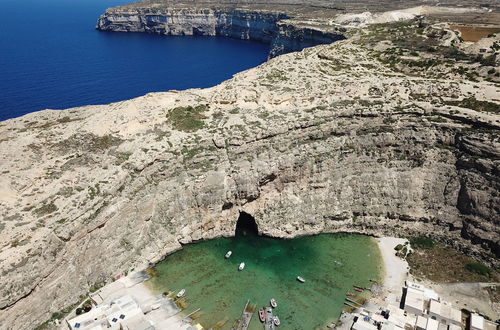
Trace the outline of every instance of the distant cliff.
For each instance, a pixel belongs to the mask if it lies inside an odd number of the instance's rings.
[[[301,27],[289,22],[285,23],[281,21],[289,18],[286,14],[280,13],[237,10],[189,9],[147,9],[143,8],[123,9],[119,7],[107,10],[98,20],[96,28],[102,31],[129,32],[143,32],[168,35],[195,35],[224,36],[239,39],[260,41],[271,44],[270,58],[286,53],[321,44],[327,44],[337,40],[341,40],[346,38],[344,34],[345,30],[341,27],[332,31],[325,31],[319,28],[306,26]]]

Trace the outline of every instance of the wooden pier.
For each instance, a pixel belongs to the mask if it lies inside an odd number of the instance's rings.
[[[247,300],[238,324],[236,327],[232,327],[232,330],[245,330],[247,329],[249,325],[254,312],[255,312],[255,306],[251,304],[249,300]]]

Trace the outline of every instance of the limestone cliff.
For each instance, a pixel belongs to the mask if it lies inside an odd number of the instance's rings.
[[[232,235],[240,210],[255,216],[261,234],[282,237],[329,232],[355,232],[376,235],[429,235],[496,266],[500,256],[499,179],[500,146],[499,89],[488,65],[462,57],[451,58],[454,48],[441,46],[431,28],[424,28],[421,21],[388,29],[387,25],[359,31],[359,37],[280,56],[254,69],[248,70],[213,88],[148,94],[136,99],[100,106],[91,106],[60,111],[42,111],[0,123],[0,272],[0,329],[26,329],[36,326],[113,276],[154,263],[190,241]]]
[[[99,19],[96,28],[103,31],[128,32],[143,32],[170,35],[195,35],[222,36],[240,39],[259,41],[271,44],[270,57],[302,49],[306,47],[330,43],[337,40],[345,39],[344,34],[346,30],[342,28],[331,28],[327,31],[318,27],[310,26],[299,26],[298,23],[290,22],[285,24],[279,22],[289,17],[285,14],[276,12],[201,8],[197,9],[161,8],[127,8],[118,7],[107,10]]]

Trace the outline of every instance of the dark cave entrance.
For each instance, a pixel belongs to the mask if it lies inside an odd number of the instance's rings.
[[[257,224],[254,217],[249,214],[245,212],[241,211],[236,225],[235,236],[243,236],[250,235],[255,236],[259,235],[258,228]]]

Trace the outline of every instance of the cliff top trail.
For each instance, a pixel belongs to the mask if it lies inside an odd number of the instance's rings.
[[[463,42],[447,24],[419,17],[401,22],[376,24],[350,30],[350,39],[279,56],[211,88],[153,93],[131,100],[106,105],[81,107],[60,111],[47,110],[0,122],[0,272],[0,329],[31,329],[57,312],[83,299],[87,293],[119,274],[157,262],[186,242],[233,235],[240,211],[253,216],[261,233],[278,238],[326,232],[352,232],[376,235],[427,235],[494,266],[499,266],[500,246],[499,190],[500,139],[499,34],[494,34],[475,43]]]

